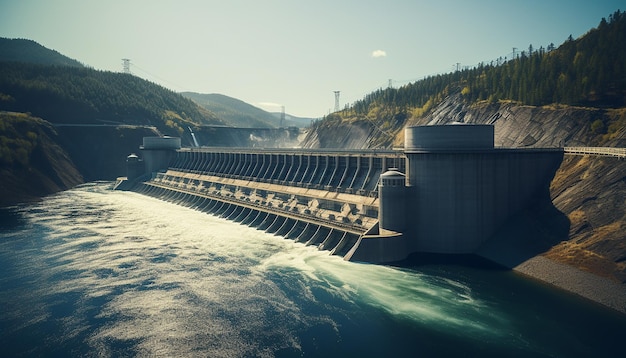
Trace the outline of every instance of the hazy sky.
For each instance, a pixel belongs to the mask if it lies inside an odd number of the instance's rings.
[[[523,51],[531,44],[536,48],[554,43],[558,47],[570,34],[577,39],[617,9],[626,10],[626,0],[376,0],[218,0],[101,0],[0,0],[0,37],[30,39],[99,70],[122,71],[122,58],[131,58],[131,70],[134,74],[174,90],[226,94],[270,111],[280,111],[280,105],[285,106],[286,112],[298,116],[319,117],[334,109],[335,99],[333,91],[340,90],[340,106],[351,103],[378,88],[387,87],[391,78],[394,88],[433,74],[451,72],[457,65],[469,66],[511,55],[513,46]]]

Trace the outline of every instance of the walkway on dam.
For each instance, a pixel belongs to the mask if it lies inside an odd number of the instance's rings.
[[[564,154],[579,155],[587,155],[604,156],[608,156],[622,158],[626,158],[626,148],[599,147],[564,147]]]

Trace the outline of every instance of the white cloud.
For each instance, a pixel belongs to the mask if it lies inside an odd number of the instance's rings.
[[[375,58],[386,57],[387,55],[385,51],[383,50],[376,50],[372,52],[371,56]]]

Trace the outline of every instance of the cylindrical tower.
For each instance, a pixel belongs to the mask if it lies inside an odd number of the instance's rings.
[[[494,149],[494,125],[468,124],[453,124],[451,125],[415,126],[405,128],[405,150],[410,151],[456,151],[487,150]]]
[[[144,160],[146,173],[151,173],[166,169],[176,156],[176,150],[180,149],[181,145],[181,139],[178,137],[173,137],[166,136],[162,137],[143,137],[143,145],[141,148]]]
[[[380,234],[385,235],[392,232],[401,233],[405,231],[406,225],[406,209],[405,200],[406,196],[405,175],[397,170],[391,169],[381,175],[378,188],[379,196],[379,228]]]
[[[144,174],[145,170],[144,163],[136,154],[132,153],[127,158],[127,179],[131,181],[139,177]]]

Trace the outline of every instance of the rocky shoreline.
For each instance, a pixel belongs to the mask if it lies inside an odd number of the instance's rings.
[[[556,262],[543,256],[535,256],[512,268],[514,271],[545,282],[593,301],[613,309],[626,315],[626,285],[618,282],[583,271],[571,266]]]

